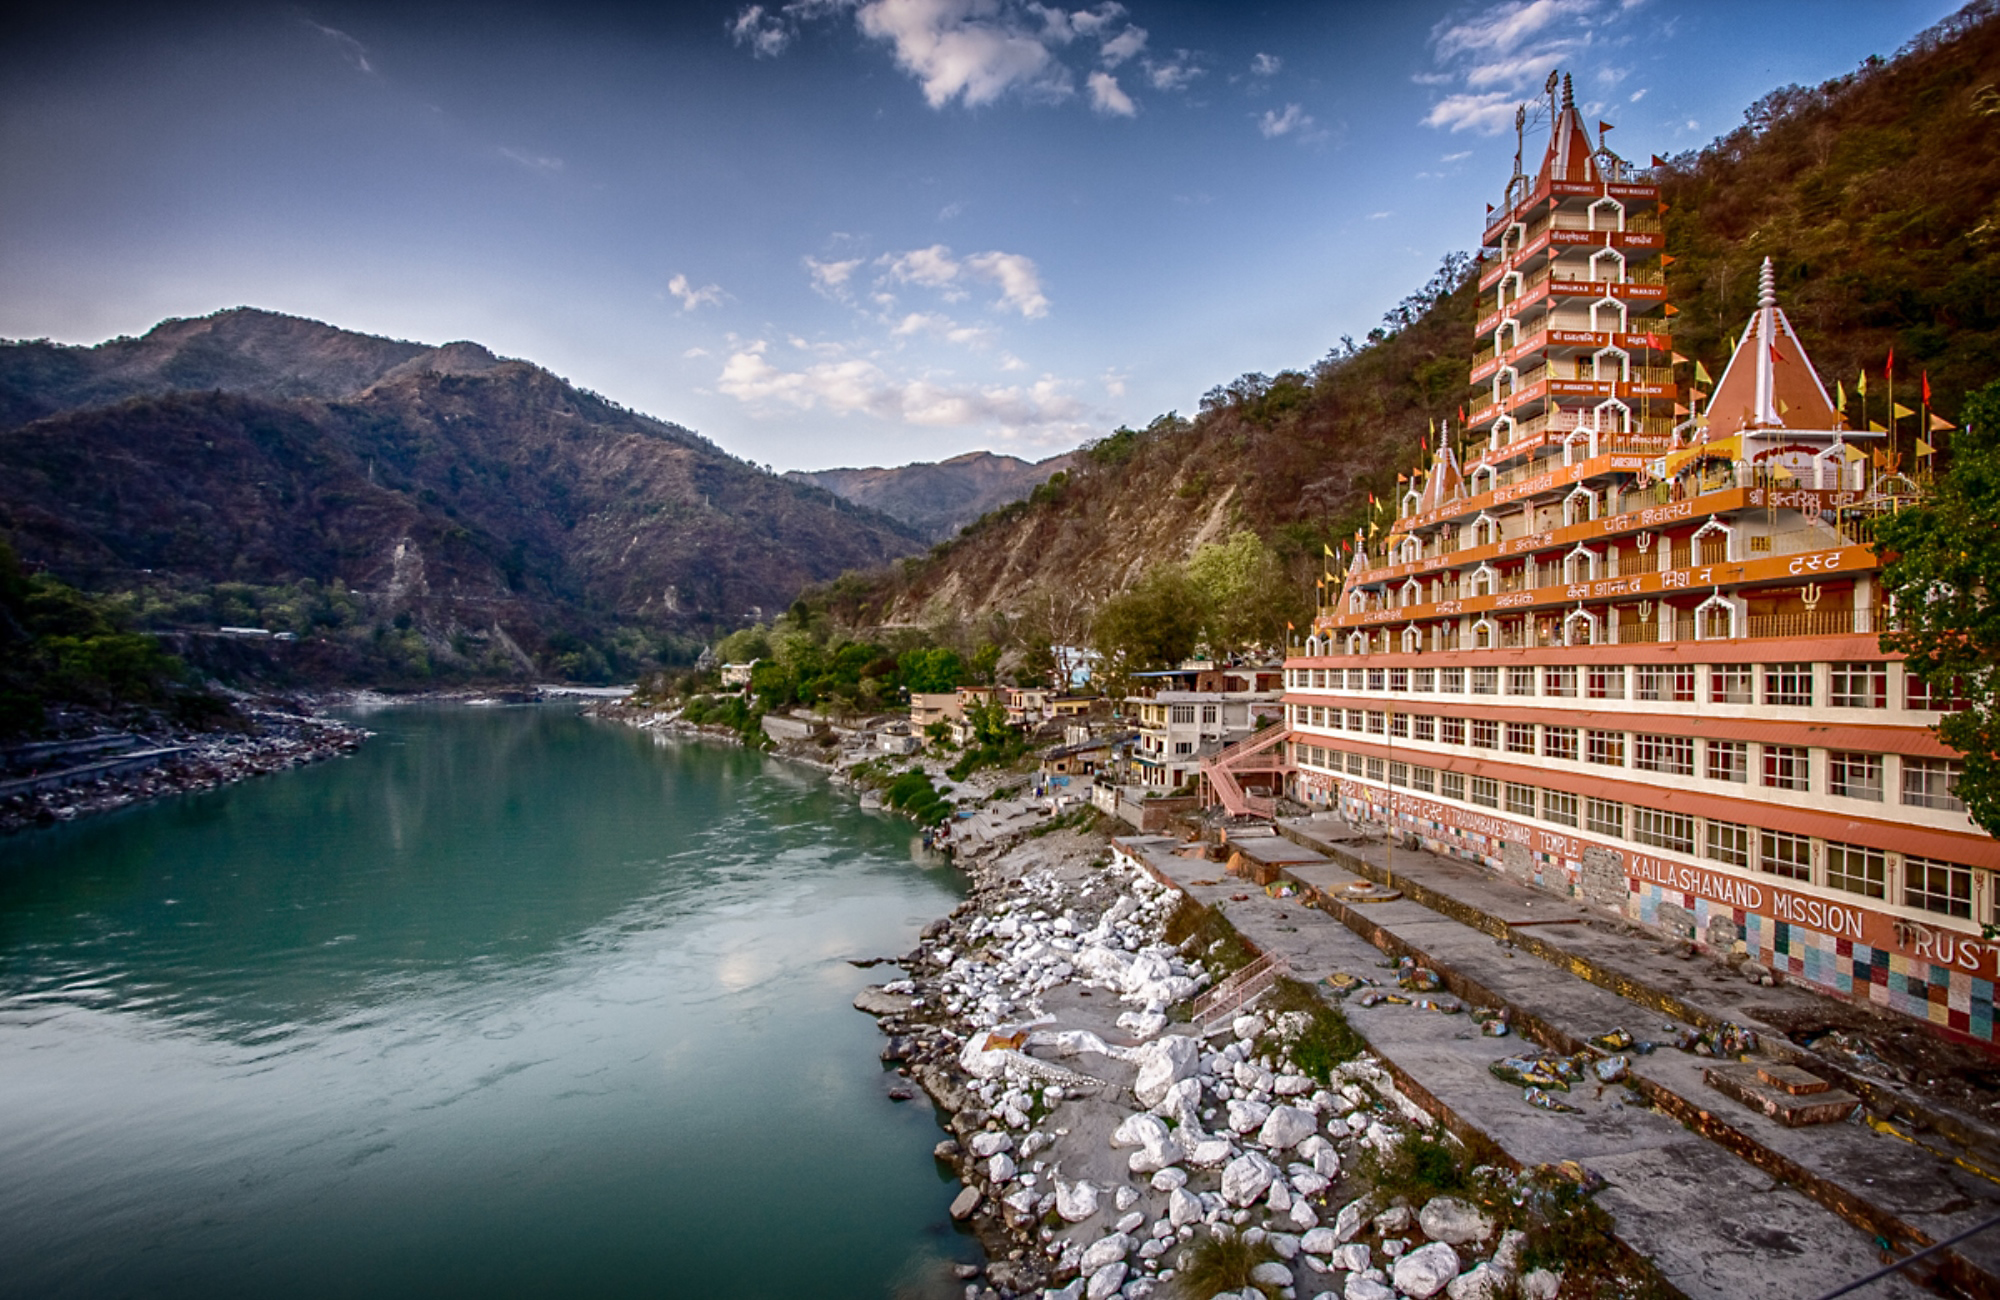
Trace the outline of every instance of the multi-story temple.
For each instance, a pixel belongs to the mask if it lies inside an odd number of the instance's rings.
[[[1885,618],[1871,523],[1914,493],[1882,433],[1848,427],[1777,300],[1769,265],[1733,356],[1708,398],[1675,384],[1660,191],[1588,135],[1565,89],[1538,174],[1516,173],[1485,231],[1468,448],[1442,443],[1374,540],[1363,538],[1285,671],[1290,793],[1506,873],[1721,951],[1743,951],[1784,977],[1926,1019],[1954,1034],[1990,1044],[2000,947],[1980,934],[1999,915],[2000,844],[1971,823],[1953,792],[1961,764],[1929,728],[1953,702],[1930,691],[1878,646]]]

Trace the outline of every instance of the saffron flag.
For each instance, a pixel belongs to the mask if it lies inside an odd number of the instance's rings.
[[[1665,316],[1670,317],[1679,314],[1679,310],[1673,303],[1666,303],[1663,310]]]
[[[1686,364],[1689,359],[1675,351],[1672,355],[1672,362],[1675,364]]]
[[[1929,431],[1936,432],[1955,430],[1956,426],[1933,413],[1930,418]]]
[[[1672,265],[1676,259],[1671,255],[1663,254],[1660,260],[1663,268]]]
[[[1676,403],[1673,408],[1675,416],[1685,416],[1689,414],[1689,408],[1683,404]]]
[[[1399,472],[1397,476],[1397,481],[1399,484],[1404,483],[1409,481],[1407,476],[1404,474]]]

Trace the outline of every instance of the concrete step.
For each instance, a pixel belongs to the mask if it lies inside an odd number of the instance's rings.
[[[1993,1214],[2000,1187],[1975,1188],[1976,1175],[1939,1167],[1936,1158],[1852,1124],[1794,1131],[1713,1092],[1700,1073],[1715,1062],[1670,1048],[1633,1058],[1632,1087],[1579,1087],[1564,1097],[1579,1114],[1552,1114],[1526,1105],[1521,1089],[1497,1082],[1486,1067],[1524,1047],[1513,1038],[1488,1038],[1465,1016],[1385,1004],[1366,1009],[1347,999],[1347,1017],[1409,1092],[1456,1132],[1484,1139],[1524,1166],[1578,1158],[1611,1182],[1597,1200],[1616,1220],[1620,1237],[1688,1297],[1815,1297],[1881,1266],[1880,1236],[1906,1250],[1917,1235]],[[1392,982],[1382,957],[1408,955],[1443,976],[1449,992],[1468,1004],[1504,1007],[1530,1039],[1566,1053],[1621,1022],[1639,1038],[1686,1028],[1555,966],[1520,955],[1481,932],[1407,899],[1351,906],[1332,900],[1353,876],[1333,868],[1286,874],[1320,893],[1313,907],[1263,896],[1231,903],[1232,884],[1197,884],[1203,864],[1176,857],[1164,841],[1143,859],[1155,874],[1204,903],[1220,906],[1248,943],[1286,956],[1297,977],[1311,981],[1342,971]],[[1782,1135],[1833,1134],[1840,1140],[1790,1154]],[[1952,1270],[1989,1278],[1987,1259],[1954,1258]],[[1874,1289],[1881,1296],[1926,1294],[1899,1277]],[[1807,1190],[1824,1193],[1832,1175],[1848,1198],[1837,1207]],[[1879,1214],[1882,1203],[1903,1209],[1901,1214]]]

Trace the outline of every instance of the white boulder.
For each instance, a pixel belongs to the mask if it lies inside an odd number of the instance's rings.
[[[1118,1294],[1128,1275],[1128,1266],[1121,1260],[1106,1265],[1090,1274],[1086,1290],[1087,1300],[1108,1300]]]
[[[1157,1147],[1169,1139],[1170,1131],[1165,1123],[1154,1114],[1142,1112],[1128,1116],[1113,1132],[1110,1140],[1113,1147]]]
[[[1396,1293],[1389,1287],[1381,1282],[1355,1274],[1349,1274],[1342,1292],[1344,1300],[1396,1300]]]
[[[1066,1185],[1057,1179],[1056,1202],[1055,1208],[1060,1217],[1071,1223],[1081,1222],[1097,1212],[1099,1205],[1099,1190],[1086,1180]]]
[[[1122,1231],[1101,1238],[1086,1249],[1081,1258],[1080,1267],[1083,1272],[1093,1274],[1107,1265],[1125,1259],[1134,1247],[1134,1240]]]
[[[975,1157],[983,1159],[1011,1150],[1014,1144],[1010,1134],[998,1131],[983,1131],[974,1135],[970,1142],[970,1149]]]
[[[1508,1275],[1494,1268],[1490,1263],[1482,1261],[1469,1271],[1452,1280],[1447,1286],[1448,1300],[1503,1300],[1508,1291]]]
[[[1284,1288],[1294,1285],[1294,1274],[1285,1264],[1274,1261],[1267,1261],[1253,1267],[1250,1274],[1251,1281],[1260,1287]]]
[[[1003,1184],[1013,1179],[1017,1172],[1016,1164],[1009,1154],[1002,1152],[992,1156],[988,1162],[988,1177],[994,1184]]]
[[[1161,1170],[1152,1176],[1150,1184],[1155,1191],[1170,1192],[1186,1186],[1189,1176],[1184,1169],[1168,1168]]]
[[[1232,1100],[1227,1104],[1228,1128],[1240,1135],[1247,1134],[1260,1128],[1271,1113],[1271,1108],[1261,1103],[1252,1101]]]
[[[1263,1195],[1279,1172],[1269,1160],[1253,1152],[1244,1154],[1229,1162],[1222,1172],[1221,1193],[1225,1201],[1237,1207],[1247,1207]]]
[[[1517,1292],[1524,1300],[1555,1300],[1561,1286],[1562,1274],[1543,1269],[1538,1269],[1526,1273],[1517,1280]]]
[[[1351,1272],[1362,1272],[1370,1267],[1370,1249],[1365,1243],[1352,1242],[1338,1247],[1330,1253],[1331,1262],[1335,1268]]]
[[[1339,1211],[1332,1229],[1338,1241],[1343,1242],[1352,1240],[1361,1230],[1368,1197],[1362,1197],[1350,1202]]]
[[[1309,1254],[1324,1256],[1331,1255],[1341,1244],[1332,1228],[1316,1228],[1305,1233],[1301,1239],[1301,1248]]]
[[[1288,1105],[1279,1105],[1271,1108],[1259,1131],[1258,1139],[1261,1144],[1274,1150],[1289,1150],[1315,1134],[1316,1118],[1308,1112]]]
[[[1203,1211],[1199,1199],[1183,1187],[1175,1187],[1169,1194],[1169,1221],[1175,1229],[1202,1221]]]
[[[1426,1203],[1418,1214],[1418,1223],[1424,1234],[1433,1241],[1456,1245],[1483,1240],[1493,1234],[1493,1220],[1471,1203],[1452,1196],[1439,1196]]]
[[[1441,1242],[1434,1242],[1404,1254],[1396,1260],[1391,1276],[1396,1289],[1414,1300],[1425,1300],[1443,1290],[1458,1275],[1460,1262],[1457,1252],[1450,1246]]]
[[[1134,1092],[1141,1104],[1150,1108],[1162,1101],[1174,1084],[1196,1073],[1199,1065],[1199,1044],[1195,1039],[1182,1035],[1172,1035],[1151,1041],[1137,1050],[1138,1070],[1134,1085]]]

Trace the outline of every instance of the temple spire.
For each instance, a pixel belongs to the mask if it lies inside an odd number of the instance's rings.
[[[1719,438],[1750,429],[1834,430],[1840,419],[1803,346],[1777,300],[1774,264],[1767,257],[1760,270],[1758,303],[1752,318],[1747,322],[1735,352],[1708,402],[1710,438]]]

